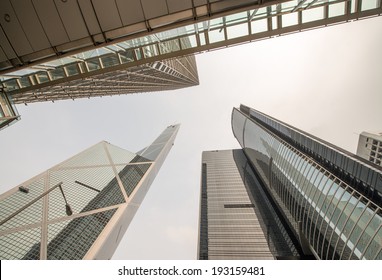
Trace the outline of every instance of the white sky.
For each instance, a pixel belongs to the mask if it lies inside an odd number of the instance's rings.
[[[232,107],[245,104],[350,151],[355,152],[359,134],[363,131],[382,131],[382,17],[374,18],[276,38],[203,54],[197,55],[200,86],[169,92],[151,93],[36,104],[17,107],[23,119],[0,132],[0,193],[5,191],[96,143],[103,140],[131,151],[135,152],[151,143],[169,124],[182,123],[174,145],[114,256],[115,259],[196,259],[199,204],[201,154],[203,150],[240,148],[232,134],[230,122]]]

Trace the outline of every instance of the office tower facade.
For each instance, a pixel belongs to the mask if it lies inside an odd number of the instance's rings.
[[[0,196],[0,259],[110,259],[143,199],[173,144],[179,125],[173,125],[166,128],[158,138],[150,145],[139,152],[135,153],[130,152],[103,141],[14,188]]]
[[[235,136],[242,147],[249,166],[257,178],[257,183],[249,184],[251,189],[259,185],[269,199],[274,210],[285,227],[292,241],[299,241],[295,244],[300,258],[333,259],[382,259],[382,169],[374,166],[346,151],[253,109],[242,105],[238,109],[234,108],[232,114],[232,128]]]
[[[14,104],[27,104],[36,102],[55,101],[69,99],[87,98],[118,95],[126,94],[174,90],[199,84],[196,62],[194,56],[187,57],[152,63],[127,68],[121,67],[125,61],[129,61],[129,58],[111,52],[98,57],[92,57],[64,66],[58,70],[44,71],[40,71],[22,76],[25,81],[25,88],[18,88],[18,84],[14,84],[13,91],[10,82],[16,82],[16,80],[9,81],[7,88],[8,92],[11,97]],[[70,76],[79,75],[82,78]],[[109,68],[116,68],[112,72]]]
[[[243,150],[235,150],[204,151],[202,155],[201,204],[200,214],[198,259],[292,259],[299,258],[301,254],[296,241],[291,239],[285,227],[275,212],[269,199],[261,188],[257,178],[251,169]]]
[[[362,132],[359,137],[359,140],[356,154],[361,157],[377,165],[382,166],[382,133],[377,134],[366,132]]]

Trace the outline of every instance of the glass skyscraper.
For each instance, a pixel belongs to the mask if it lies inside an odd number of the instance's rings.
[[[152,144],[137,153],[127,151],[104,141],[97,144],[10,190],[0,196],[0,259],[110,259],[124,234],[173,144],[180,125],[173,125],[166,128]]]
[[[199,247],[198,259],[294,259],[300,257],[298,242],[290,237],[285,226],[282,221],[277,215],[270,200],[262,189],[255,174],[251,169],[243,150],[231,150],[205,151],[202,155],[202,172]]]
[[[375,0],[254,0],[227,1],[223,0],[179,0],[175,1],[157,0],[143,0],[115,1],[111,4],[101,0],[57,1],[39,2],[4,0],[0,2],[0,9],[3,13],[0,36],[0,85],[10,101],[16,104],[123,94],[177,89],[199,84],[194,54],[240,44],[333,25],[381,15],[381,1]],[[8,122],[3,122],[0,118],[0,127],[10,123],[8,117]],[[18,114],[10,114],[14,121],[18,119]]]
[[[363,159],[309,134],[241,104],[240,108],[234,108],[232,114],[232,130],[243,149],[246,165],[236,163],[234,168],[240,170],[241,180],[246,187],[246,192],[251,201],[254,211],[258,213],[260,223],[264,232],[263,236],[268,236],[269,228],[273,227],[271,220],[266,215],[269,211],[261,211],[256,202],[262,194],[267,198],[274,214],[274,225],[279,221],[279,235],[269,235],[268,246],[275,258],[295,257],[300,258],[333,259],[382,259],[382,169]],[[208,190],[208,175],[202,167],[202,189],[199,258],[203,258],[201,249],[210,248],[211,217],[210,204],[211,194]],[[282,248],[291,248],[290,252],[275,248],[273,239],[281,240]],[[225,189],[233,189],[229,181],[222,180],[220,184],[226,185]],[[241,209],[236,219],[243,220],[243,215]],[[203,184],[207,185],[207,192],[203,192]],[[222,213],[223,210],[221,206],[217,212]],[[232,242],[232,246],[238,245]]]

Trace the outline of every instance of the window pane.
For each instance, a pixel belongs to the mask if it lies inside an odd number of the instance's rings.
[[[242,22],[248,21],[247,20],[247,12],[239,12],[241,13],[232,14],[234,15],[229,15],[225,17],[226,23],[228,25],[235,23]]]
[[[11,79],[13,80],[8,80],[4,82],[5,88],[6,86],[6,91],[10,91],[18,89],[19,87],[17,83],[16,79]]]
[[[197,45],[196,39],[195,35],[191,35],[191,36],[181,38],[180,40],[181,42],[182,49],[187,49],[192,47],[196,47]]]
[[[162,42],[159,44],[160,49],[160,53],[163,54],[170,53],[175,51],[179,51],[180,49],[180,47],[178,39],[175,39],[173,40]]]
[[[354,214],[353,209],[354,211],[357,201],[354,197],[351,197],[348,203],[345,208],[337,225],[337,227],[341,232],[343,229],[343,234],[347,237],[349,233],[344,226],[345,226],[345,221]]]
[[[277,17],[278,16],[273,16],[272,19],[272,30],[274,30],[278,28]]]
[[[118,56],[114,54],[110,56],[106,56],[101,58],[103,66],[106,67],[115,66],[113,65],[118,65],[119,63]]]
[[[60,79],[65,77],[65,74],[63,68],[57,68],[57,69],[50,71],[50,75],[52,78],[52,80]]]
[[[342,3],[333,4],[329,6],[329,17],[332,17],[344,15],[345,11],[345,2],[340,2]]]
[[[267,20],[266,19],[262,19],[260,20],[253,21],[252,20],[251,25],[252,34],[257,33],[263,32],[268,30],[267,24]]]
[[[89,71],[93,71],[97,70],[101,68],[100,65],[99,59],[98,58],[94,58],[96,59],[87,60],[87,66]]]
[[[290,14],[286,14],[282,15],[282,27],[286,27],[299,24],[298,23],[298,13],[288,13]]]
[[[367,259],[374,259],[379,252],[380,252],[382,245],[382,228],[381,226],[378,232],[370,244],[365,253],[364,256]],[[371,232],[372,235],[375,232]]]
[[[66,71],[69,77],[70,76],[78,74],[78,71],[77,64],[71,64],[73,65],[69,65],[65,66]]]
[[[208,33],[210,43],[214,43],[222,41],[225,39],[223,29],[215,29],[217,30],[213,30]]]
[[[205,35],[204,33],[199,33],[200,43],[202,46],[206,44]]]
[[[302,22],[304,23],[318,20],[323,19],[324,15],[324,11],[323,7],[317,7],[319,8],[307,9],[309,10],[304,10],[302,14]]]
[[[240,24],[232,26],[227,27],[227,33],[228,39],[230,39],[244,36],[248,35],[248,24],[246,23],[242,23],[244,24]]]
[[[379,0],[363,0],[362,3],[362,5],[361,10],[363,11],[377,8],[378,6],[378,4]]]
[[[126,63],[129,62],[134,61],[134,58],[132,50],[126,50],[128,51],[120,52],[119,51],[119,55],[121,59],[122,63]]]
[[[46,72],[38,72],[40,73],[36,73],[36,76],[39,82],[40,83],[44,83],[49,81],[49,78]]]
[[[27,87],[31,85],[30,81],[28,77],[23,77],[19,79],[19,80],[21,87]]]

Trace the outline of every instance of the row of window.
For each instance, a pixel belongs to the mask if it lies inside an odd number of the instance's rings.
[[[17,191],[11,195],[0,201],[0,221],[4,220],[43,193],[44,187],[45,178],[40,178],[28,185],[29,192],[25,193],[20,191]],[[0,230],[3,230],[17,227],[29,224],[37,223],[41,222],[42,218],[42,198],[20,213],[0,226]]]
[[[76,259],[82,259],[98,236],[102,231],[117,209],[112,209],[107,211],[101,212],[86,216],[77,218],[70,221],[64,228],[62,225],[58,224],[49,225],[49,232],[54,234],[49,236],[49,243],[47,249],[47,259],[59,259],[63,260]],[[58,226],[58,230],[54,230],[52,229]]]
[[[31,250],[34,248],[35,244],[39,244],[41,237],[41,228],[39,227],[33,229],[17,232],[3,236],[0,236],[0,260],[13,259],[18,260],[23,259],[25,255],[29,252],[30,258],[39,259],[40,253],[39,246],[37,246],[37,250]]]
[[[233,112],[233,128],[236,137],[244,143],[245,147],[254,150],[247,152],[260,174],[277,195],[279,204],[293,219],[295,224],[301,220],[303,224],[303,230],[318,256],[322,258],[351,258],[352,254],[357,258],[365,258],[369,259],[380,258],[382,244],[380,228],[382,221],[380,216],[381,210],[351,188],[337,179],[327,171],[291,147],[249,120],[243,126],[243,130],[238,129],[238,125],[245,122],[239,114]],[[238,120],[234,118],[238,116]]]
[[[365,247],[367,243],[373,236],[378,231],[378,227],[381,223],[381,219],[376,213],[374,221],[369,223],[370,219],[374,216],[373,210],[369,209],[367,200],[329,174],[328,172],[289,149],[285,148],[291,154],[290,158],[286,159],[277,166],[275,158],[273,164],[274,173],[276,178],[271,182],[278,182],[278,193],[281,193],[282,199],[290,210],[295,219],[303,221],[303,229],[312,246],[319,254],[321,258],[351,258],[352,249],[357,258],[361,258],[374,259],[380,248],[381,244],[370,243],[368,251]],[[334,247],[335,254],[330,256],[329,251],[323,252],[324,241],[325,237]],[[331,230],[331,238],[323,233],[328,231],[324,230],[328,223],[335,231]],[[365,232],[361,232],[366,228]],[[356,248],[354,244],[358,244]]]
[[[366,143],[373,144],[372,145],[376,146],[381,145],[382,145],[382,142],[374,139],[370,138],[367,137],[366,139]],[[367,144],[366,144],[366,146],[367,148]]]
[[[335,173],[337,177],[348,177],[353,178],[357,181],[363,182],[363,186],[367,187],[368,191],[365,191],[364,195],[368,196],[369,198],[379,200],[375,195],[377,192],[382,193],[382,175],[380,171],[373,168],[355,158],[351,158],[342,152],[316,140],[300,132],[266,116],[252,109],[250,111],[251,117],[264,123],[280,133],[290,141],[294,142],[299,146],[308,152],[323,164],[331,168],[331,171]],[[364,191],[360,187],[358,191]]]
[[[340,0],[336,1],[307,1],[303,3],[293,0],[284,3],[238,13],[166,31],[126,41],[91,51],[81,53],[75,56],[59,60],[53,61],[46,65],[39,65],[47,71],[36,72],[29,69],[31,74],[18,79],[7,80],[3,83],[9,91],[68,77],[82,73],[89,72],[147,58],[180,51],[196,47],[264,32],[280,29],[305,23],[343,16],[347,12],[352,14],[380,7],[380,3],[376,0],[361,1],[360,5],[356,6],[356,1],[351,1],[350,9],[347,8],[347,1]]]

